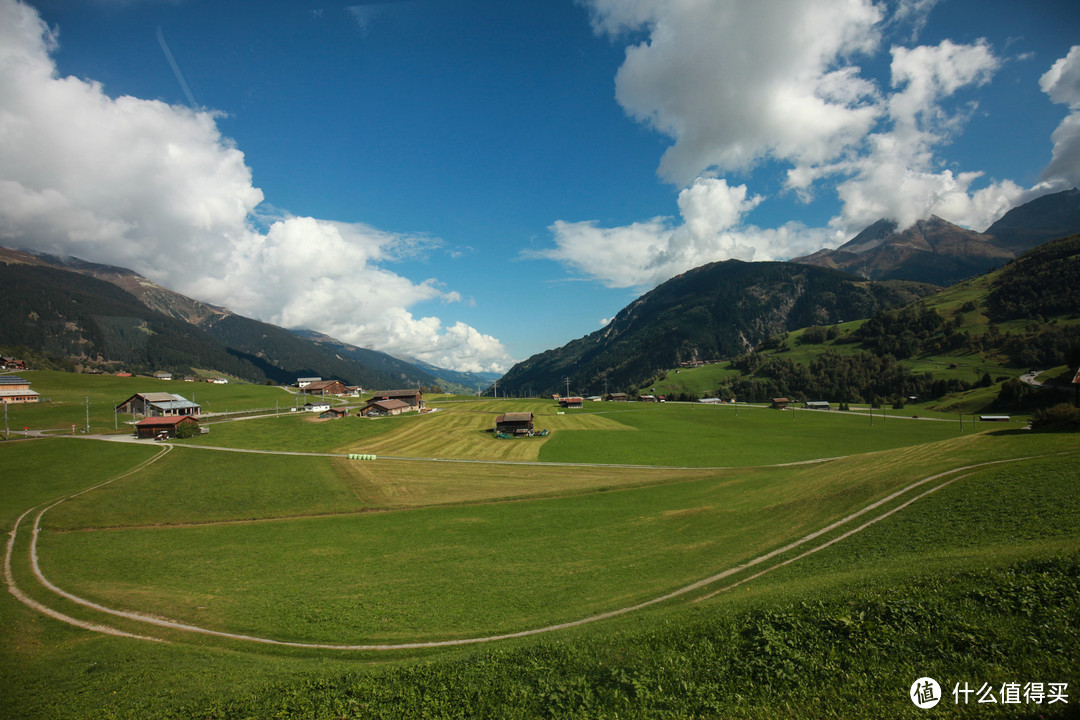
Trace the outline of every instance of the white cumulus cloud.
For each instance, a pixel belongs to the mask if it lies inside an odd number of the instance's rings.
[[[739,0],[638,0],[634,2],[595,0],[590,4],[596,29],[613,35],[645,29],[649,39],[627,48],[625,61],[616,76],[616,98],[628,113],[675,140],[660,163],[660,175],[682,187],[707,170],[725,171],[746,168],[767,156],[821,163],[834,158],[871,128],[880,110],[873,101],[876,90],[847,58],[874,50],[880,40],[875,28],[882,14],[870,0],[764,0],[752,3]]]
[[[1066,105],[1071,111],[1054,132],[1051,138],[1054,144],[1052,160],[1043,173],[1043,179],[1071,185],[1080,184],[1080,46],[1073,46],[1066,57],[1060,59],[1040,78],[1040,88],[1056,103]]]
[[[1008,180],[985,179],[981,170],[946,167],[937,153],[961,131],[978,106],[957,99],[960,91],[988,84],[1003,62],[985,40],[883,48],[883,33],[909,28],[908,39],[914,43],[936,0],[906,0],[890,5],[862,0],[767,0],[751,3],[738,0],[587,0],[596,33],[632,40],[616,78],[616,98],[630,116],[673,139],[659,164],[658,175],[682,188],[678,196],[679,218],[654,218],[610,229],[596,223],[557,221],[550,227],[555,246],[539,254],[611,286],[651,286],[700,263],[733,258],[748,260],[786,259],[840,244],[883,216],[907,226],[932,214],[981,231],[1010,208],[1047,188],[1025,189]],[[731,185],[722,175],[736,173],[749,178],[766,163],[787,170],[785,190],[810,203],[818,192],[835,192],[841,211],[823,228],[809,228],[793,221],[769,230],[744,223],[743,216],[765,199],[747,189],[751,181]],[[1061,178],[1079,172],[1080,123],[1075,112],[1055,133],[1055,160],[1047,172]],[[1043,88],[1056,101],[1077,108],[1079,49],[1043,77]],[[889,84],[866,77],[862,66],[889,52]]]
[[[571,223],[557,220],[551,227],[556,246],[533,255],[558,261],[611,287],[642,287],[655,285],[677,274],[709,262],[734,258],[747,261],[764,261],[791,257],[793,252],[811,252],[828,239],[829,231],[812,231],[794,223],[777,229],[763,229],[743,224],[743,216],[761,201],[760,196],[748,197],[746,185],[730,186],[721,178],[700,177],[678,195],[680,219],[658,218],[621,227],[604,228],[591,221]]]
[[[57,34],[44,24],[34,9],[19,0],[0,0],[0,243],[129,267],[172,289],[284,327],[309,327],[361,346],[412,356],[441,366],[470,371],[504,370],[511,362],[499,340],[457,322],[447,327],[436,317],[414,317],[409,308],[427,300],[459,301],[459,293],[443,290],[433,278],[416,283],[385,268],[411,250],[436,244],[431,238],[384,232],[372,227],[287,215],[260,231],[257,212],[264,199],[240,150],[218,130],[216,113],[126,96],[113,98],[95,81],[59,76],[51,56],[58,43]]]

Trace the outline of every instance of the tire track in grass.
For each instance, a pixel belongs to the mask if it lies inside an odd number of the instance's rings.
[[[125,474],[56,501],[38,513],[34,522],[30,551],[32,569],[37,580],[52,592],[73,602],[103,613],[176,631],[190,632],[229,640],[281,647],[339,651],[386,651],[448,647],[493,642],[542,634],[585,625],[627,614],[692,593],[806,544],[888,503],[917,488],[955,474],[999,464],[1031,460],[1047,456],[1041,455],[990,461],[951,469],[919,480],[825,527],[773,551],[658,597],[630,606],[563,623],[510,633],[450,640],[383,644],[340,644],[287,641],[202,628],[147,614],[116,610],[79,597],[56,586],[46,579],[39,569],[36,546],[41,518],[48,510],[67,500],[129,475],[163,456],[162,452]],[[815,553],[859,532],[909,506],[918,500],[972,473],[949,479],[923,492],[900,505],[831,540],[737,582],[714,591],[696,600],[704,600]],[[162,642],[161,638],[129,634],[115,629],[75,620],[31,601],[31,607],[57,619],[94,631]],[[10,577],[9,562],[5,563],[5,573],[10,591],[22,600]],[[9,538],[7,558],[11,556],[19,521]],[[20,516],[19,522],[34,509]]]
[[[10,533],[6,548],[4,562],[4,578],[7,589],[15,598],[31,609],[70,625],[95,632],[111,635],[155,642],[164,642],[159,638],[126,632],[109,626],[88,622],[66,615],[43,604],[26,595],[16,584],[12,569],[12,557],[19,527],[24,518],[40,506],[36,506],[27,510],[16,520]],[[155,455],[124,473],[99,484],[62,498],[41,510],[36,517],[31,547],[32,565],[35,577],[40,581],[44,580],[38,572],[36,552],[37,522],[47,510],[69,499],[94,490],[131,475],[144,469],[171,451],[171,446],[165,446]]]

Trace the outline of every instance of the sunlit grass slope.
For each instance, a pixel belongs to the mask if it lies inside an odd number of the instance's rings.
[[[415,663],[404,653],[373,656],[279,650],[168,633],[170,645],[106,637],[60,624],[23,606],[6,592],[0,600],[0,684],[6,717],[44,718],[457,717],[503,718],[580,717],[870,718],[927,716],[906,698],[913,679],[930,674],[949,690],[954,682],[1074,682],[1080,670],[1080,510],[1075,490],[1076,438],[1015,432],[976,436],[796,468],[746,470],[644,488],[524,502],[442,507],[360,516],[381,522],[352,524],[343,516],[236,525],[86,531],[86,522],[138,514],[115,504],[95,520],[91,511],[105,489],[65,502],[47,514],[42,566],[58,583],[144,609],[188,612],[198,621],[232,627],[272,625],[283,635],[350,637],[340,618],[354,614],[371,627],[395,624],[415,632],[442,612],[414,602],[463,577],[438,578],[444,552],[478,573],[498,564],[520,581],[529,564],[558,566],[563,584],[595,572],[594,563],[637,565],[606,584],[592,575],[591,591],[630,596],[657,571],[669,583],[693,563],[703,566],[752,550],[754,530],[776,534],[787,521],[811,522],[816,508],[852,508],[902,482],[958,465],[1033,456],[1045,457],[978,468],[862,532],[702,603],[674,603],[557,634],[459,650],[428,651]],[[110,469],[129,469],[153,449],[59,440],[0,444],[0,486],[6,515],[101,481]],[[542,612],[524,592],[503,599],[493,590],[508,586],[492,573],[481,576],[488,590],[455,596],[466,609],[446,614],[447,625],[476,623],[484,607],[486,624]],[[955,707],[949,694],[934,716],[1067,717],[1071,705]],[[100,619],[32,585],[20,538],[14,576],[33,596],[73,614]],[[159,509],[197,491],[192,480],[175,488],[148,476],[160,492]],[[19,483],[18,467],[40,473],[50,456],[60,459],[47,482]],[[622,536],[598,548],[585,527],[594,522]],[[371,561],[388,571],[384,590],[355,567]],[[209,512],[200,500],[183,509],[190,520]],[[515,540],[520,522],[542,550]],[[79,449],[88,467],[71,462],[66,447]],[[555,529],[571,536],[576,553],[561,544]],[[569,594],[582,609],[594,596]],[[753,508],[775,521],[755,525]],[[710,554],[693,545],[719,539]],[[675,568],[660,568],[649,547]],[[82,532],[56,532],[69,524]]]
[[[1045,452],[1062,446],[1056,437],[1023,435],[1015,438],[978,436],[858,456],[817,465],[722,472],[619,490],[534,499],[368,513],[340,513],[356,502],[321,459],[296,458],[266,482],[278,488],[262,497],[272,521],[223,523],[223,506],[243,520],[252,510],[249,491],[198,489],[198,470],[170,486],[166,472],[140,486],[138,480],[83,495],[50,511],[41,545],[44,569],[58,585],[107,605],[148,612],[215,629],[296,641],[352,643],[427,640],[509,632],[581,618],[648,600],[782,546],[926,476],[964,464]],[[151,505],[154,493],[184,497],[171,507]],[[187,450],[193,467],[210,454]],[[287,506],[308,517],[279,517]],[[90,532],[96,515],[104,528]]]

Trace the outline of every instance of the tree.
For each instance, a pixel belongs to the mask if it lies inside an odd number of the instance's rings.
[[[1033,413],[1031,425],[1032,430],[1053,432],[1080,432],[1080,409],[1073,407],[1066,403],[1062,403],[1049,408],[1040,408]]]
[[[177,426],[176,435],[176,439],[186,439],[195,437],[201,434],[201,430],[197,423],[181,423]]]

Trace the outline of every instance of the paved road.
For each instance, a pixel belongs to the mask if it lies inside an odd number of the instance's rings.
[[[1019,377],[1020,382],[1036,387],[1040,387],[1044,384],[1037,380],[1038,375],[1042,374],[1045,371],[1037,370],[1033,370]]]

